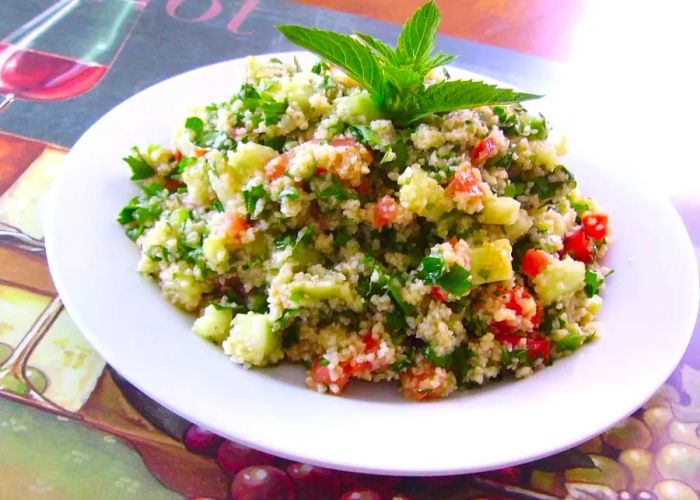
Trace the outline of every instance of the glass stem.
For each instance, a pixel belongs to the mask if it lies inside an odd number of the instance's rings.
[[[16,347],[12,355],[0,367],[0,371],[5,370],[9,370],[18,378],[23,379],[27,362],[35,347],[42,339],[63,309],[63,305],[59,297],[55,296]]]
[[[2,96],[0,103],[0,112],[4,111],[14,100],[15,99],[14,95],[9,94],[11,95]]]

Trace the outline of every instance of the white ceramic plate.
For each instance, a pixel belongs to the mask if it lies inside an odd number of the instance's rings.
[[[153,86],[122,103],[94,124],[69,153],[54,187],[46,228],[47,252],[53,277],[66,307],[87,338],[114,368],[148,395],[184,417],[232,439],[281,456],[340,469],[388,474],[425,475],[479,471],[524,462],[565,449],[596,435],[639,407],[671,373],[689,342],[698,304],[697,270],[690,241],[671,203],[634,188],[628,179],[616,177],[604,158],[576,150],[565,160],[585,193],[595,196],[610,215],[616,238],[604,262],[616,270],[604,294],[602,339],[524,381],[494,384],[478,391],[460,392],[443,401],[417,403],[401,399],[394,384],[351,383],[342,398],[318,394],[305,388],[302,367],[284,366],[260,371],[244,369],[231,363],[220,351],[190,333],[192,318],[178,311],[161,297],[156,286],[135,271],[139,252],[114,220],[119,210],[137,192],[121,159],[133,144],[169,143],[171,132],[191,105],[229,99],[244,75],[244,60],[234,60],[194,70]],[[310,62],[308,55],[296,54],[304,65]]]

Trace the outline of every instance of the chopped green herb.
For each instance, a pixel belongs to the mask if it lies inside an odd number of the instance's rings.
[[[290,235],[286,235],[279,238],[275,239],[273,246],[276,250],[281,250],[289,246],[293,245],[294,241],[293,237]]]
[[[233,313],[245,312],[245,308],[239,304],[233,303],[225,304],[212,302],[211,305],[217,310],[229,310],[235,312]]]
[[[130,166],[132,173],[131,180],[142,180],[151,177],[155,174],[155,170],[149,165],[145,161],[136,147],[132,148],[133,154],[122,159]]]
[[[280,198],[286,198],[291,200],[295,200],[299,198],[299,194],[297,189],[296,188],[292,186],[288,186],[283,189],[280,194]]]
[[[525,184],[520,182],[514,182],[508,184],[505,189],[503,195],[509,197],[514,198],[521,195],[525,192]]]
[[[253,267],[257,266],[262,263],[262,259],[258,258],[252,258],[245,262],[242,266],[243,270],[247,270]]]
[[[342,247],[346,245],[351,238],[347,231],[341,229],[337,229],[334,234],[334,241],[337,246]]]
[[[330,361],[324,357],[320,357],[318,361],[318,364],[322,366],[328,366],[330,363]]]
[[[278,326],[281,328],[286,328],[292,321],[299,314],[300,310],[299,308],[294,308],[292,309],[285,309],[280,317],[277,321]]]
[[[598,294],[601,287],[604,283],[605,277],[601,276],[595,271],[591,269],[586,269],[585,274],[584,281],[585,279],[585,285],[584,289],[588,297],[592,297]]]
[[[463,267],[457,264],[450,265],[449,271],[442,276],[439,281],[440,286],[457,297],[461,296],[469,290],[472,286],[471,277],[470,272]]]
[[[266,198],[267,194],[262,184],[259,184],[248,188],[245,188],[243,191],[244,205],[248,214],[253,214],[256,210],[258,200]]]
[[[324,69],[324,62],[320,61],[318,62],[312,66],[311,71],[313,73],[320,75]]]
[[[221,201],[217,199],[217,200],[214,201],[212,205],[212,208],[220,212],[224,212],[224,207]]]
[[[406,315],[411,316],[415,316],[416,312],[414,306],[405,301],[401,292],[401,286],[396,276],[395,276],[387,280],[385,287],[401,311]]]
[[[151,184],[146,184],[142,186],[143,192],[150,196],[158,195],[157,194],[162,191],[166,189],[165,188],[162,184],[158,183],[149,183]]]
[[[490,271],[487,269],[480,269],[478,272],[479,276],[483,279],[487,281],[490,275]]]
[[[429,362],[437,366],[444,368],[448,368],[450,361],[450,354],[442,356],[437,355],[431,345],[427,344],[423,350],[423,354]]]
[[[590,207],[588,203],[584,200],[579,200],[577,201],[570,201],[570,205],[572,209],[574,209],[577,213],[579,217],[580,217],[587,212],[590,211]]]
[[[400,339],[405,337],[407,325],[405,317],[401,312],[397,311],[392,311],[386,314],[386,326],[393,339]]]
[[[585,337],[582,335],[574,333],[570,333],[561,339],[555,342],[555,346],[559,352],[576,350],[578,348],[584,343]]]
[[[281,152],[286,141],[286,137],[282,136],[278,136],[274,137],[266,137],[264,140],[264,144],[269,147],[278,151]]]
[[[185,122],[185,128],[193,131],[197,135],[202,132],[204,127],[204,123],[202,119],[198,117],[188,117]]]
[[[343,185],[337,178],[333,177],[330,186],[320,191],[318,194],[319,199],[328,199],[333,198],[337,201],[344,201],[353,198],[350,192],[347,191]]]
[[[284,330],[282,337],[282,348],[287,349],[298,343],[299,339],[299,330],[297,325],[291,325]]]
[[[364,144],[371,146],[376,146],[380,144],[381,140],[376,132],[370,127],[366,125],[358,125],[352,126],[349,129],[358,141]]]
[[[279,102],[271,101],[273,102],[263,102],[261,106],[264,115],[265,125],[272,125],[278,123],[282,115],[286,112],[288,105],[287,101]]]
[[[185,169],[190,166],[196,163],[198,158],[194,157],[182,157],[178,163],[176,170],[176,174],[180,174],[184,173]]]
[[[445,263],[444,258],[440,255],[434,255],[432,256],[428,256],[422,259],[420,267],[418,271],[419,277],[426,283],[434,284],[438,282],[444,273],[445,267]]]

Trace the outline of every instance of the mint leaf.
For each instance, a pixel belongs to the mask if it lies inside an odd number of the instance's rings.
[[[382,103],[384,94],[384,83],[378,61],[372,50],[365,45],[350,36],[326,30],[290,25],[278,25],[277,27],[290,41],[315,53],[343,70],[352,78],[356,80],[368,90],[377,103]]]
[[[413,15],[405,24],[399,36],[396,51],[399,61],[402,65],[419,66],[433,52],[435,45],[437,28],[440,22],[440,15],[437,7],[433,0],[431,0],[416,11]]]
[[[368,34],[360,32],[355,32],[355,35],[361,39],[365,44],[373,50],[387,62],[394,62],[396,59],[396,55],[394,49],[382,41]]]
[[[539,95],[517,92],[511,89],[506,89],[482,82],[471,80],[455,80],[451,81],[445,81],[432,85],[425,90],[418,100],[420,109],[415,113],[402,119],[405,125],[430,114],[449,111],[462,108],[470,108],[487,105],[516,103],[524,100],[540,98]]]
[[[501,88],[478,81],[446,81],[426,87],[424,80],[428,72],[433,68],[447,64],[455,58],[448,54],[434,54],[437,29],[440,22],[440,16],[435,0],[431,0],[415,12],[405,24],[399,36],[396,49],[366,33],[356,32],[356,38],[326,30],[289,25],[276,26],[289,40],[339,67],[366,89],[379,109],[399,127],[404,127],[430,114],[488,105],[510,104],[542,96]],[[546,135],[546,122],[534,121],[529,124],[528,134],[538,137]],[[320,74],[323,67],[316,65],[312,70]],[[332,82],[325,74],[324,81]]]

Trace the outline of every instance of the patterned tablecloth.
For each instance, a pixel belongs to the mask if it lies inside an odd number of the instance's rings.
[[[211,457],[187,452],[181,438],[190,424],[145,397],[108,367],[80,334],[61,304],[50,277],[43,249],[42,215],[48,189],[68,149],[95,120],[123,99],[163,79],[195,67],[245,55],[291,49],[273,27],[280,22],[317,25],[338,30],[359,29],[390,40],[398,33],[398,25],[420,2],[412,0],[302,0],[297,3],[256,0],[5,0],[0,17],[0,94],[16,95],[0,112],[0,396],[0,499],[59,498],[226,498],[231,481]],[[569,451],[530,464],[482,474],[445,478],[395,478],[342,475],[343,486],[366,484],[388,495],[399,490],[415,498],[600,498],[643,498],[696,499],[700,497],[700,329],[696,329],[691,345],[676,371],[644,407],[600,436]],[[555,93],[571,75],[570,67],[587,14],[599,7],[581,1],[507,0],[499,2],[446,0],[440,3],[445,14],[440,49],[461,55],[457,65],[535,90]],[[700,244],[700,193],[687,186],[671,191],[697,248]]]

